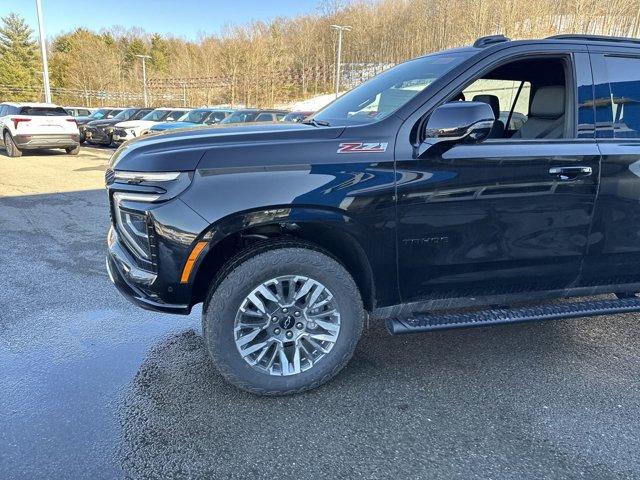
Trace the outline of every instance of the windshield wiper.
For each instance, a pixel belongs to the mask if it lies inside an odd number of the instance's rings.
[[[311,119],[303,121],[301,123],[309,125],[318,126],[330,127],[331,126],[329,122],[318,120],[311,118]]]

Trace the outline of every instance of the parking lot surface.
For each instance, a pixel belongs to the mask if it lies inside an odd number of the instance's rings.
[[[16,159],[0,156],[0,479],[222,478],[301,478],[555,479],[570,478],[607,479],[640,478],[640,327],[638,314],[391,337],[380,324],[369,325],[351,363],[333,382],[308,394],[283,398],[260,398],[239,391],[225,383],[209,364],[201,336],[199,307],[187,318],[144,311],[126,302],[109,283],[104,265],[108,210],[102,183],[109,151],[85,148],[79,157],[35,152]]]

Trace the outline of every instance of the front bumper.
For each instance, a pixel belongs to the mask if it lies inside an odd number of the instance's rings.
[[[130,255],[121,244],[117,234],[113,228],[109,231],[108,251],[106,265],[110,280],[125,297],[135,304],[148,310],[185,315],[189,314],[191,309],[188,304],[173,304],[164,302],[158,295],[152,292],[158,277],[155,273],[140,269]]]
[[[30,135],[15,135],[13,138],[16,145],[22,150],[28,149],[49,148],[70,148],[78,146],[80,141],[79,134],[38,134]]]
[[[136,134],[132,129],[128,129],[118,128],[113,131],[112,139],[114,143],[119,144],[123,143],[128,140],[136,138]]]
[[[95,143],[108,145],[112,143],[111,132],[103,128],[90,128],[85,129],[85,136],[86,140],[92,143]]]

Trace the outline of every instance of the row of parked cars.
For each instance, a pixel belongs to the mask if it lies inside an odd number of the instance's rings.
[[[284,110],[264,109],[240,109],[236,110],[227,108],[213,107],[191,109],[183,108],[146,108],[130,107],[128,108],[102,108],[95,111],[90,115],[76,118],[79,128],[80,142],[85,142],[108,146],[113,144],[117,145],[131,139],[150,134],[155,134],[174,129],[219,124],[245,123],[252,122],[275,122],[280,121],[299,122],[314,112],[289,112]]]
[[[64,149],[68,154],[77,155],[81,144],[85,142],[103,145],[117,145],[129,140],[143,135],[154,134],[173,129],[206,125],[257,122],[275,122],[280,121],[299,122],[314,112],[250,109],[233,109],[216,107],[191,109],[183,108],[108,108],[92,109],[85,107],[63,107],[46,103],[22,103],[6,102],[0,104],[0,141],[9,157],[20,157],[24,150],[56,148]]]

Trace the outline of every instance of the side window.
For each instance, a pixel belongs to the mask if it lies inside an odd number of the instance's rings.
[[[605,58],[609,79],[612,112],[615,138],[640,138],[640,58],[618,57],[609,56]]]
[[[519,81],[491,79],[478,79],[463,91],[465,101],[473,101],[474,99],[491,100],[498,109],[499,113],[498,118],[506,128],[507,130],[514,131],[519,130],[526,122],[529,114],[529,110],[531,89],[531,83],[527,81],[523,82]],[[506,124],[515,101],[515,107],[508,126]]]
[[[78,111],[78,114],[81,116],[86,116],[90,115],[90,114],[89,110],[82,109]]]
[[[209,118],[208,120],[209,122],[213,121],[218,122],[224,119],[226,116],[224,112],[213,112]]]
[[[267,121],[273,121],[273,117],[271,113],[260,113],[255,119],[254,121],[256,122]]]

